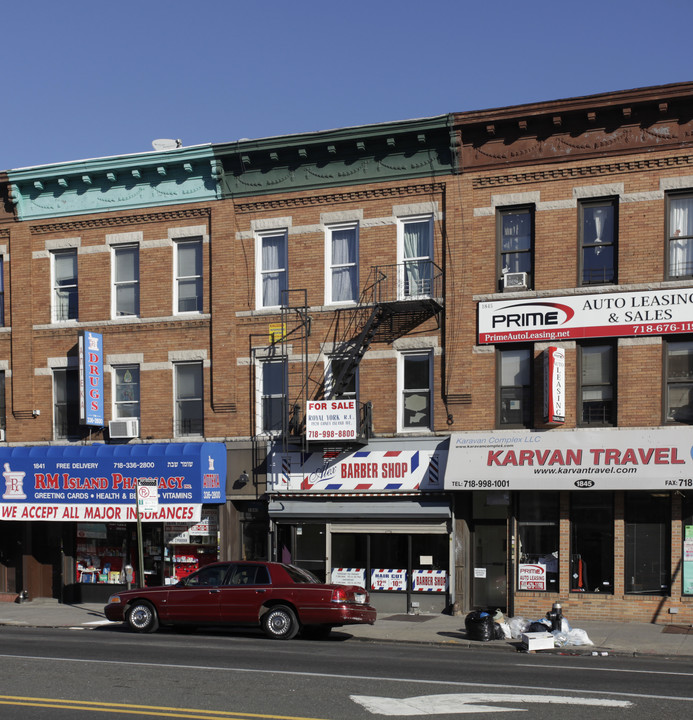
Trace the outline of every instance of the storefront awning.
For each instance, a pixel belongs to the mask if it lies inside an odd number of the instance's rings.
[[[127,522],[137,520],[136,492],[138,480],[154,479],[157,492],[157,506],[139,513],[143,521],[199,521],[201,505],[225,503],[226,449],[223,444],[205,442],[128,445],[31,446],[0,449],[0,462],[4,483],[0,483],[0,520],[88,521]]]
[[[399,500],[389,500],[377,501],[360,497],[353,500],[341,500],[341,501],[306,499],[291,500],[275,497],[269,503],[269,514],[276,520],[319,518],[323,520],[344,518],[379,519],[448,519],[451,515],[450,506],[448,498],[432,499],[410,498]]]

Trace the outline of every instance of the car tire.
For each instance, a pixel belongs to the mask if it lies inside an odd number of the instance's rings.
[[[129,626],[133,631],[141,633],[148,633],[155,632],[159,626],[158,616],[153,605],[147,601],[141,600],[132,604],[128,610],[126,616],[126,620]]]
[[[294,611],[290,607],[283,605],[272,606],[262,617],[261,624],[265,635],[271,639],[284,640],[288,640],[294,638],[299,631],[300,627]]]

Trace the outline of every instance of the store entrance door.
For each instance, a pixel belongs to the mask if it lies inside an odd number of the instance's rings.
[[[472,584],[473,606],[478,609],[494,609],[498,608],[505,612],[507,608],[507,538],[506,521],[476,522],[473,529],[473,580]]]
[[[315,574],[321,582],[326,582],[326,526],[322,524],[301,524],[291,525],[279,524],[278,529],[278,561],[289,563],[308,570]]]

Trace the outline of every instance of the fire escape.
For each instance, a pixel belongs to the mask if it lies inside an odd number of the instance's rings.
[[[307,401],[326,397],[339,398],[348,388],[361,361],[373,343],[392,343],[433,317],[439,319],[443,306],[443,272],[436,264],[428,260],[418,260],[395,265],[372,267],[356,307],[336,310],[329,337],[334,349],[330,355],[333,367],[339,368],[332,376],[330,386],[320,363],[319,373],[309,359],[308,342],[311,332],[311,318],[308,311],[306,290],[286,290],[281,314],[282,328],[274,343],[277,358],[285,363],[281,438],[282,452],[292,450],[307,452],[310,446],[325,448],[326,442],[307,440],[305,412]],[[331,441],[331,445],[342,451],[349,445],[367,443],[372,433],[372,407],[370,403],[360,403],[356,441]]]

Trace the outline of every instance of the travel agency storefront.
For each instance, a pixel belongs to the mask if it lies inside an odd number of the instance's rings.
[[[357,450],[282,453],[279,447],[271,454],[271,491],[269,509],[275,558],[310,570],[323,581],[362,585],[370,591],[372,603],[382,612],[441,612],[449,605],[451,592],[451,511],[449,498],[442,493],[448,441],[439,437],[413,437],[407,440],[375,439]]]
[[[0,563],[4,577],[4,591],[30,597],[53,597],[65,602],[100,602],[119,589],[142,582],[149,585],[173,583],[196,568],[217,559],[219,505],[226,502],[226,449],[223,444],[206,442],[127,445],[33,446],[0,449],[2,472],[0,507]],[[141,524],[142,546],[140,555],[137,534],[138,516]],[[154,498],[143,497],[147,490]]]
[[[460,550],[470,556],[457,559],[457,565],[469,565],[472,607],[503,607],[512,615],[540,618],[558,601],[570,620],[599,619],[692,623],[693,613],[693,436],[689,427],[648,428],[549,430],[544,431],[514,430],[456,433],[451,436],[448,467],[443,487],[468,504],[471,542]]]

